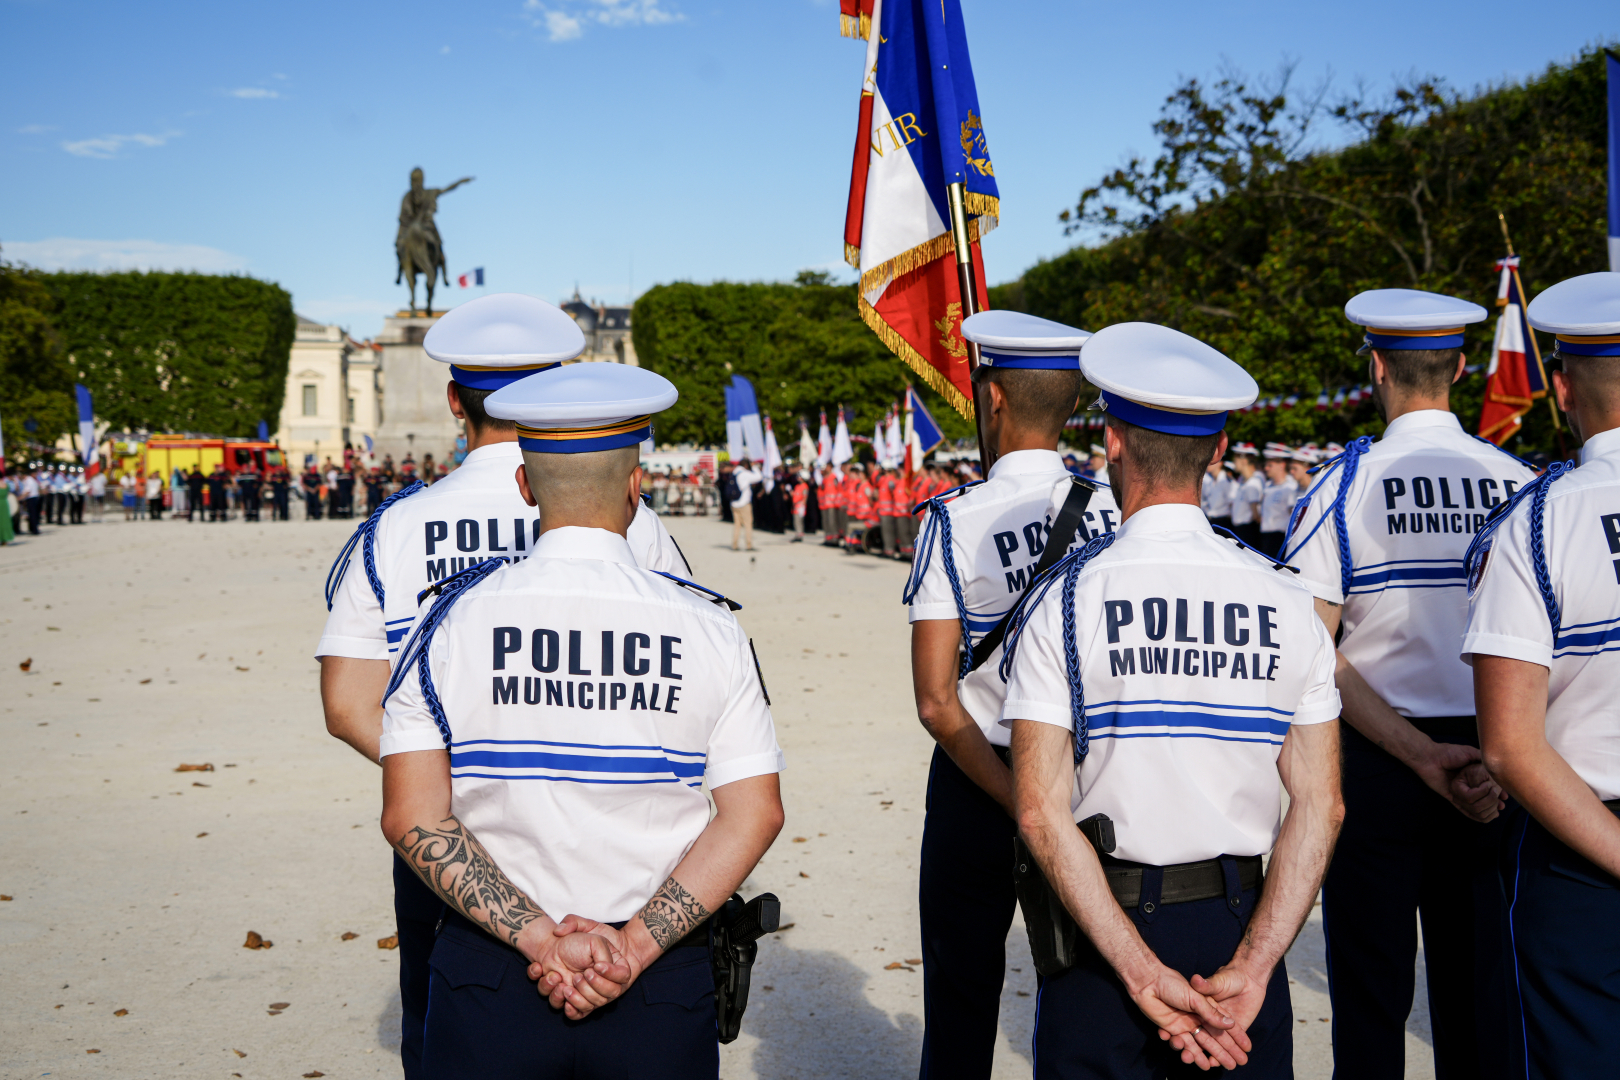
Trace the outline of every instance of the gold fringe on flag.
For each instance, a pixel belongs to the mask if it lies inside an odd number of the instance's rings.
[[[864,321],[880,339],[887,346],[931,388],[942,396],[950,406],[966,419],[972,421],[974,417],[974,404],[948,379],[928,362],[899,332],[892,328],[862,295],[858,301],[860,314]]]
[[[858,16],[840,14],[840,34],[846,38],[858,38],[862,40],[869,39],[871,28],[871,17],[869,13],[863,13]]]
[[[860,251],[859,247],[846,241],[844,245],[844,256],[846,263],[858,270],[859,268],[859,255]]]
[[[863,295],[885,286],[895,278],[919,267],[925,266],[938,259],[955,253],[954,239],[951,231],[947,231],[900,254],[862,273],[860,283],[860,290]],[[979,218],[972,218],[968,224],[970,244],[979,242],[980,234]],[[846,243],[846,259],[852,249],[855,253],[857,266],[859,249]]]
[[[964,191],[964,203],[967,214],[992,218],[995,223],[999,224],[999,201],[997,197],[969,191]],[[987,228],[980,230],[986,234],[995,228],[997,224],[992,224]]]
[[[1489,392],[1486,398],[1491,402],[1514,407],[1515,411],[1489,428],[1479,432],[1480,437],[1490,439],[1492,435],[1510,425],[1517,426],[1522,423],[1520,418],[1528,412],[1533,403],[1532,399],[1518,396]]]

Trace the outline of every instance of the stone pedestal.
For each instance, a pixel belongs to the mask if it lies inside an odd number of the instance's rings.
[[[424,335],[442,314],[413,316],[403,310],[385,319],[383,328],[374,340],[381,348],[380,364],[381,406],[374,451],[379,462],[385,454],[391,455],[397,465],[409,451],[419,464],[425,454],[432,454],[436,463],[450,461],[462,426],[449,412],[445,388],[450,379],[449,366],[429,358],[422,346]]]

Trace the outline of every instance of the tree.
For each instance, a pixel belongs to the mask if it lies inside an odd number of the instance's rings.
[[[76,430],[76,407],[73,396],[72,377],[51,322],[54,303],[38,272],[0,262],[0,422],[4,435],[4,453],[8,462],[30,458],[51,448],[60,437]]]

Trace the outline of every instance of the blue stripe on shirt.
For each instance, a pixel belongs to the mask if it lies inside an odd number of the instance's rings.
[[[677,777],[695,777],[704,774],[704,762],[674,761],[665,756],[641,756],[635,757],[568,754],[540,751],[503,751],[489,750],[459,751],[451,750],[451,769],[481,767],[509,769],[546,769],[578,774],[609,773],[671,774]]]
[[[1129,728],[1159,726],[1175,728],[1207,728],[1220,731],[1262,733],[1279,736],[1285,735],[1290,725],[1288,720],[1264,716],[1224,715],[1206,712],[1180,712],[1161,710],[1149,710],[1129,712],[1095,713],[1088,709],[1087,713],[1089,730],[1094,733],[1103,728]]]

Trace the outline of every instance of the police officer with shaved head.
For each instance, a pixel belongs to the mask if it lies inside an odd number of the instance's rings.
[[[753,649],[722,596],[638,565],[627,536],[641,509],[639,445],[652,434],[652,416],[677,400],[674,386],[649,370],[613,364],[585,364],[523,380],[490,396],[489,414],[518,422],[522,495],[540,510],[540,530],[527,559],[512,565],[491,561],[449,579],[418,619],[390,685],[380,749],[384,773],[383,831],[403,861],[445,903],[446,915],[434,949],[421,1072],[432,1080],[607,1077],[714,1078],[718,1076],[717,982],[709,926],[774,839],[784,820],[777,779],[782,759]]]
[[[1084,374],[1102,392],[1109,466],[1124,522],[1060,561],[1020,605],[1008,635],[1003,723],[1011,728],[1017,826],[1028,851],[1014,864],[1040,982],[1034,1040],[1035,1080],[1072,1077],[1151,1080],[1217,1064],[1255,1078],[1293,1077],[1293,1020],[1283,956],[1313,905],[1342,816],[1333,644],[1304,590],[1284,567],[1212,529],[1199,505],[1201,476],[1226,451],[1226,414],[1253,402],[1258,388],[1246,372],[1210,346],[1161,325],[1122,322],[1096,333],[1081,352]],[[1262,855],[1272,856],[1262,889]]]
[[[419,594],[435,583],[488,560],[519,561],[531,556],[542,525],[533,507],[521,496],[517,476],[523,465],[514,422],[489,415],[483,405],[490,395],[520,379],[555,375],[584,349],[585,337],[571,317],[546,301],[519,294],[496,294],[463,304],[436,320],[423,342],[429,356],[450,366],[446,394],[449,411],[465,424],[468,454],[459,468],[430,487],[414,482],[385,501],[356,531],[332,568],[327,585],[328,619],[316,652],[322,664],[321,689],[328,730],[375,763],[382,730],[381,697],[401,641],[417,612]],[[428,993],[427,957],[443,907],[441,900],[396,858],[394,874],[403,1016],[401,1054],[407,1080],[420,1076],[421,1034]],[[628,542],[638,564],[690,576],[685,560],[656,515],[642,506],[628,526]]]

